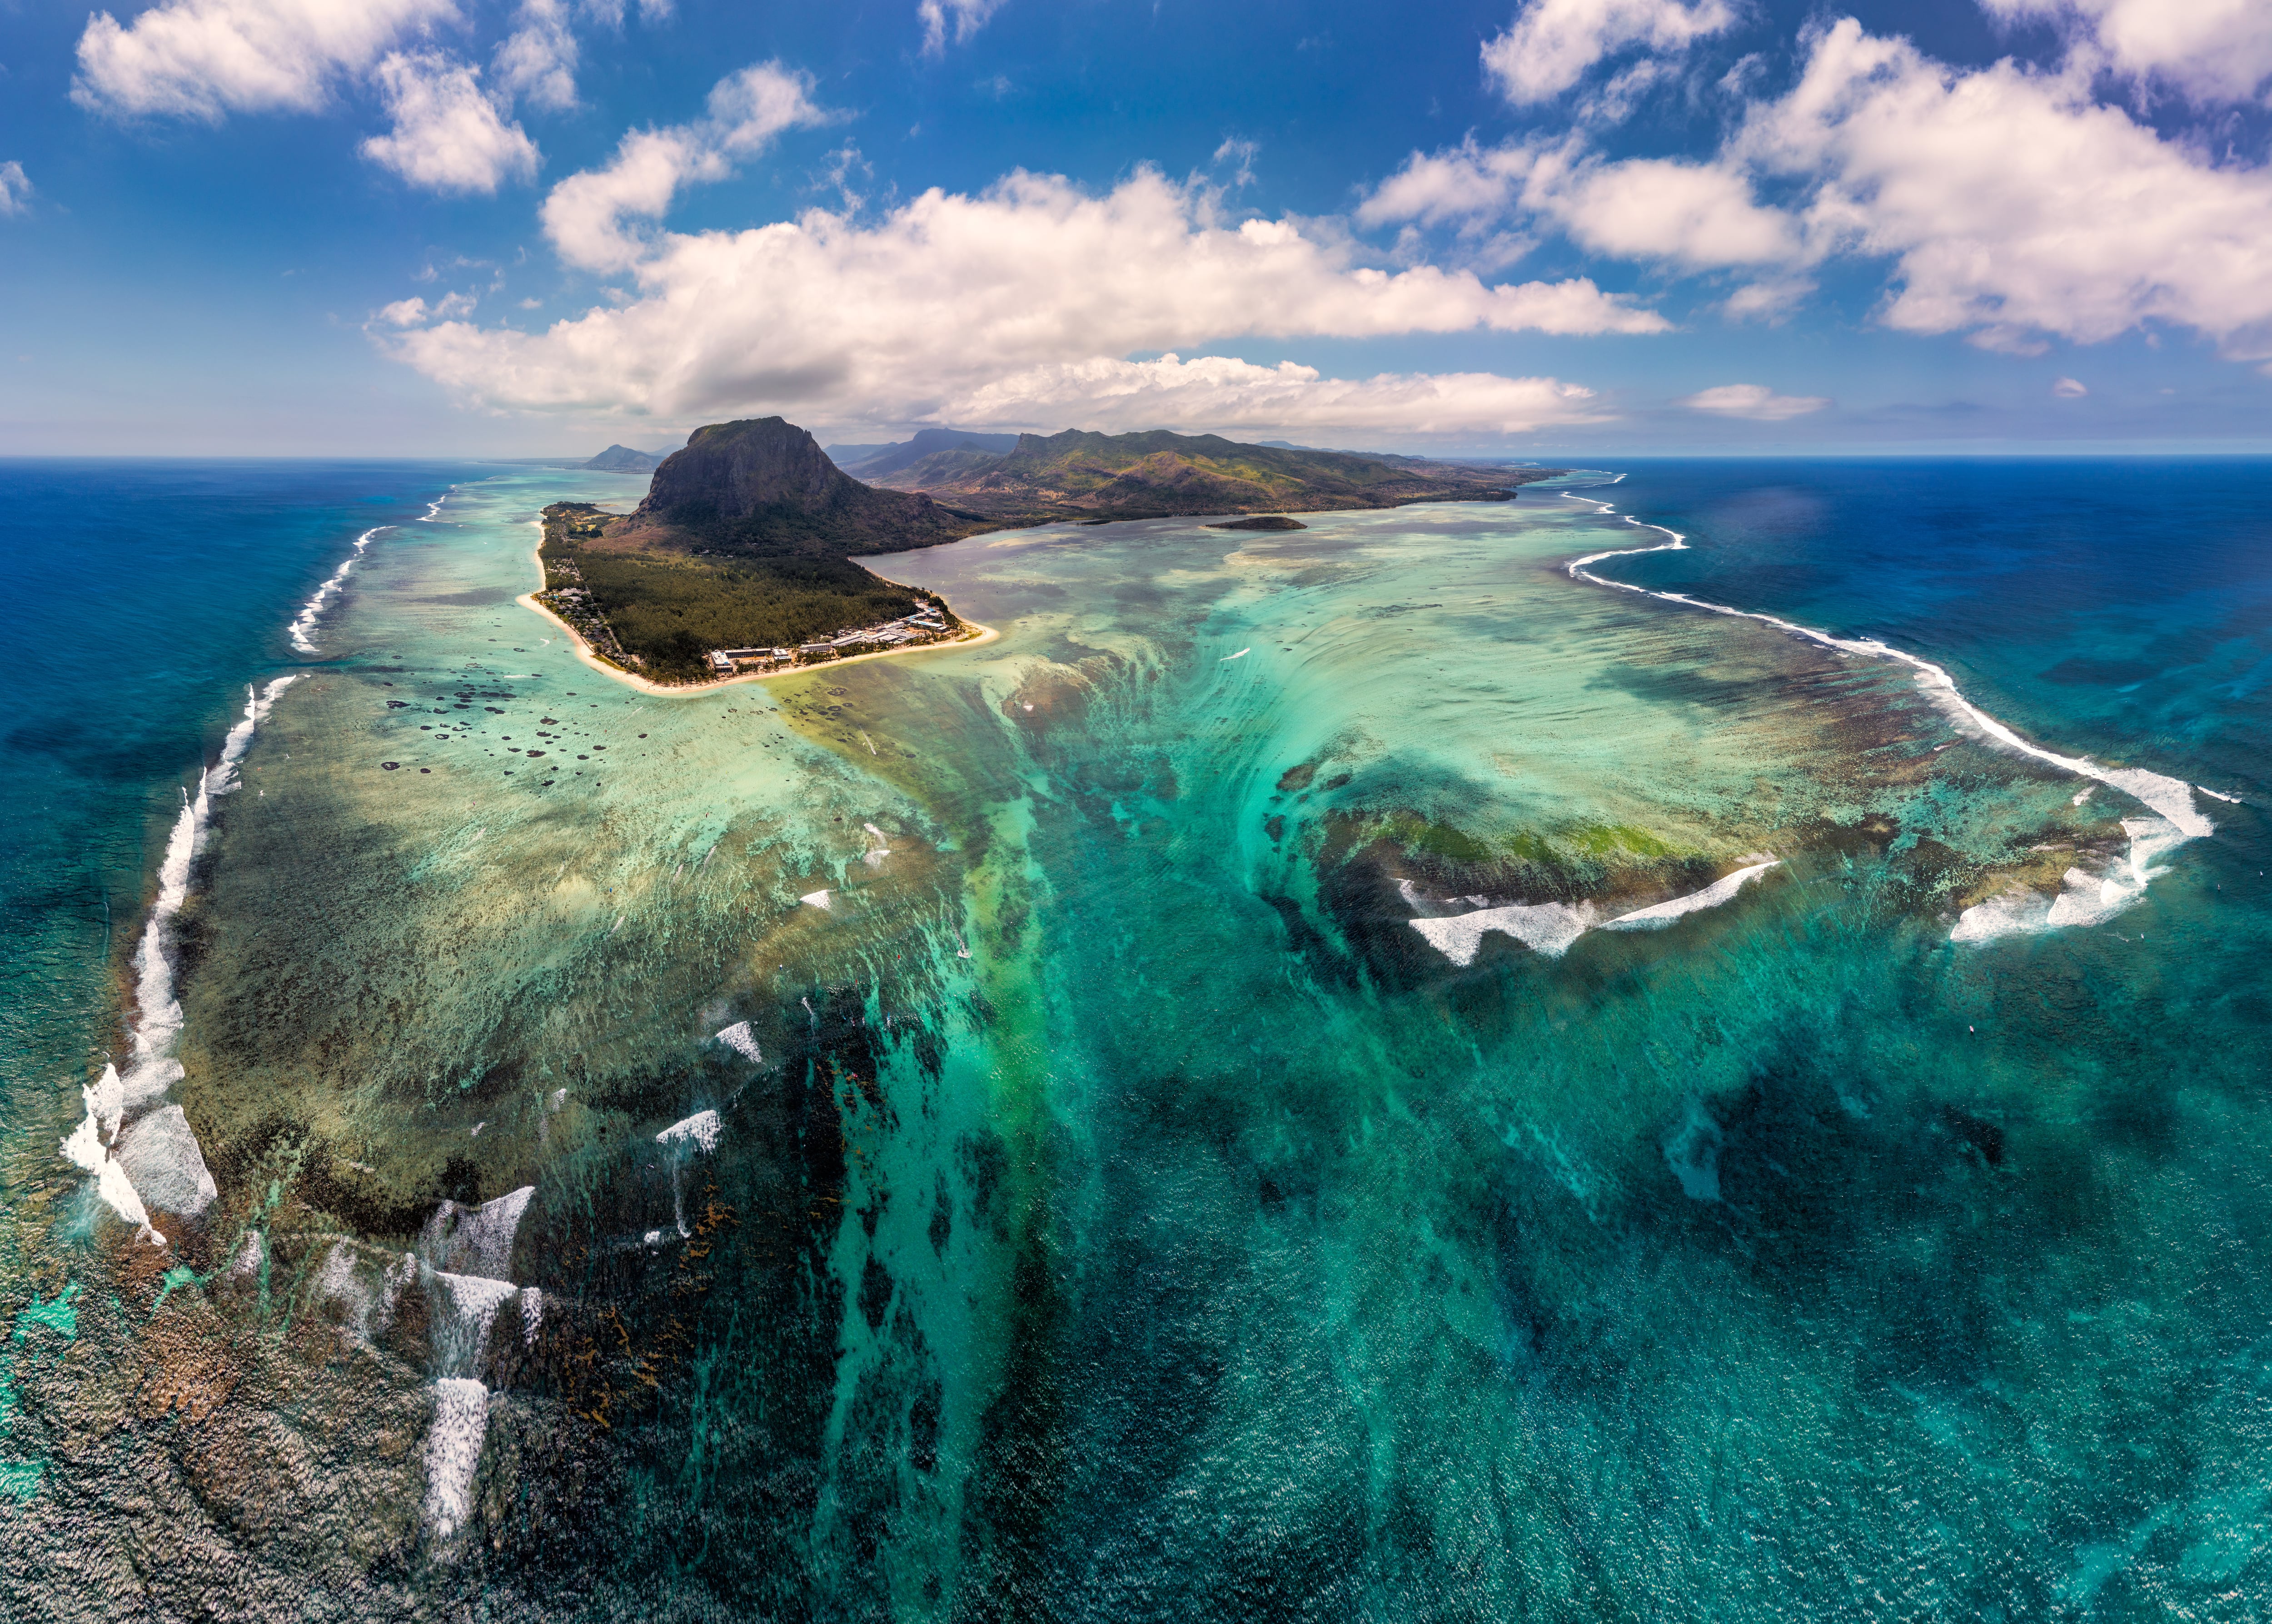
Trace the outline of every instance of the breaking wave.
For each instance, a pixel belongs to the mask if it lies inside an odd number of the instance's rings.
[[[2184,841],[2209,835],[2216,826],[2198,808],[2193,786],[2176,778],[2135,768],[2110,768],[2035,744],[1966,698],[1945,667],[1874,638],[1844,638],[1768,614],[1745,610],[1677,592],[1658,591],[1602,577],[1588,568],[1608,558],[1687,549],[1681,533],[1625,515],[1626,523],[1670,538],[1653,546],[1603,550],[1573,560],[1566,567],[1573,578],[1723,615],[1753,620],[1839,652],[1893,660],[1916,671],[1917,687],[1933,704],[1963,728],[1993,745],[2119,790],[2158,815],[2152,819],[2123,821],[2132,846],[2125,872],[2096,876],[2072,868],[2059,898],[2036,898],[2043,907],[2009,894],[1967,911],[1951,934],[1954,941],[1981,941],[2018,931],[2100,922],[2143,895],[2147,882],[2167,870],[2151,867],[2153,859]],[[1611,503],[1565,492],[1567,499],[1591,503],[1604,516],[1617,511]],[[2096,900],[2085,899],[2095,885]]]
[[[146,1240],[164,1244],[150,1222],[146,1200],[159,1200],[158,1185],[166,1188],[161,1208],[194,1217],[217,1192],[185,1121],[143,1134],[135,1120],[183,1075],[173,1051],[183,1021],[176,993],[174,923],[187,899],[192,862],[208,829],[213,800],[237,787],[237,767],[279,695],[300,677],[289,674],[249,692],[246,710],[227,734],[216,763],[200,771],[195,794],[186,793],[159,868],[159,889],[132,961],[138,972],[126,1069],[108,1063],[97,1084],[81,1089],[86,1116],[61,1146],[63,1155],[97,1178],[98,1194]],[[136,1167],[146,1170],[138,1189]]]
[[[288,629],[295,650],[303,654],[316,654],[318,651],[312,636],[321,614],[343,590],[347,577],[380,530],[388,526],[380,526],[368,530],[357,538],[352,552],[316,591]]]

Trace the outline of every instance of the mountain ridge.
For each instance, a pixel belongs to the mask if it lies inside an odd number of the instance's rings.
[[[869,482],[940,452],[1005,453],[1013,449],[1020,436],[1017,434],[972,431],[945,428],[918,429],[907,442],[878,446],[834,446],[825,448],[826,454],[848,474]],[[860,454],[838,458],[838,451]]]
[[[1556,472],[1440,462],[1389,453],[1339,452],[1235,442],[1216,435],[1185,436],[1162,428],[1110,436],[1076,428],[1051,436],[1021,435],[1010,451],[987,459],[955,451],[938,451],[876,476],[879,483],[951,501],[958,508],[1015,525],[1063,518],[1163,518],[1270,510],[1305,511],[1392,507],[1427,500],[1506,500],[1520,486]]]

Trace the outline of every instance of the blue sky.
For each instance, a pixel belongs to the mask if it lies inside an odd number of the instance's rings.
[[[1742,0],[1547,0],[1397,7],[1110,0],[890,0],[795,6],[656,0],[167,0],[114,13],[19,4],[0,13],[0,453],[550,454],[675,443],[699,422],[777,411],[832,439],[879,440],[928,423],[1015,428],[1177,427],[1320,444],[1494,454],[2272,450],[2272,169],[2267,166],[2272,26],[2258,0],[1932,0],[1823,8]]]

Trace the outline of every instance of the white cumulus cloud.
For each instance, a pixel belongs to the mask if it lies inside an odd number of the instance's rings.
[[[951,27],[956,43],[967,41],[1002,6],[1005,0],[919,0],[918,17],[923,30],[923,54],[934,56],[943,54]]]
[[[808,78],[770,61],[744,70],[720,81],[709,95],[707,118],[693,123],[633,132],[624,137],[613,160],[603,168],[580,172],[557,184],[541,211],[546,234],[564,259],[586,270],[620,272],[636,264],[646,250],[641,239],[626,227],[626,219],[659,220],[683,183],[721,179],[731,173],[731,160],[755,153],[787,129],[826,123],[831,116],[811,101]]]
[[[1801,222],[1784,212],[1759,205],[1741,168],[1725,162],[1660,159],[1604,160],[1572,136],[1483,148],[1471,138],[1461,147],[1431,154],[1417,153],[1360,205],[1356,217],[1366,226],[1412,220],[1426,225],[1456,222],[1472,230],[1516,212],[1551,219],[1585,248],[1623,257],[1670,259],[1700,267],[1790,264],[1808,257]]]
[[[1981,0],[1985,10],[2007,18],[2047,17],[2066,24],[2071,39],[2098,45],[2114,68],[2137,78],[2160,78],[2202,102],[2253,101],[2272,74],[2272,25],[2261,0]]]
[[[2060,376],[2052,384],[2051,392],[2056,397],[2062,399],[2077,399],[2086,397],[2089,392],[2087,387],[2078,380],[2066,376]]]
[[[1986,348],[2036,354],[2053,338],[2094,343],[2149,323],[2172,323],[2210,336],[2237,359],[2272,358],[2272,169],[2164,138],[2092,94],[2093,62],[2085,55],[2051,72],[2007,60],[1975,71],[1939,63],[1905,40],[1875,37],[1850,18],[1810,34],[1800,81],[1784,97],[1752,103],[1738,130],[1709,159],[1603,159],[1579,134],[1416,153],[1360,205],[1359,223],[1451,226],[1471,237],[1510,221],[1551,221],[1574,242],[1600,253],[1695,272],[1745,271],[1752,281],[1723,307],[1734,317],[1777,314],[1809,288],[1809,272],[1835,256],[1888,262],[1891,285],[1878,319],[1899,331],[1962,334]]]
[[[20,162],[14,160],[0,161],[0,217],[18,215],[26,212],[33,188]]]
[[[1778,395],[1765,385],[1741,384],[1707,388],[1674,404],[1717,415],[1763,421],[1781,421],[1818,411],[1831,404],[1826,397]]]
[[[227,111],[310,110],[323,105],[336,78],[366,70],[398,42],[431,24],[457,16],[453,0],[166,0],[122,26],[108,11],[92,13],[79,41],[72,99],[89,110],[131,115],[168,115],[216,119]]]
[[[466,399],[507,409],[607,411],[670,418],[774,410],[836,421],[912,421],[975,405],[989,387],[1055,404],[1080,379],[1131,394],[1281,391],[1289,402],[1276,421],[1299,421],[1294,406],[1354,388],[1334,381],[1237,371],[1238,362],[1125,363],[1131,354],[1189,349],[1237,337],[1362,337],[1484,330],[1577,334],[1663,332],[1669,323],[1585,279],[1490,286],[1470,272],[1424,264],[1393,272],[1357,262],[1345,240],[1289,220],[1215,221],[1207,193],[1144,169],[1101,196],[1058,177],[1017,173],[975,196],[931,190],[871,223],[823,210],[741,231],[663,234],[645,244],[577,232],[632,210],[658,212],[687,162],[684,152],[642,153],[670,131],[634,136],[609,171],[614,190],[546,213],[564,255],[588,262],[628,254],[639,295],[528,334],[455,321],[418,329],[394,341],[398,354]],[[1494,397],[1496,421],[1515,421],[1549,404],[1535,392]],[[1457,399],[1474,403],[1483,384],[1460,384]],[[1008,395],[996,393],[987,412],[1009,413]],[[1391,387],[1373,379],[1367,399]],[[1184,421],[1208,419],[1192,405]]]
[[[524,0],[517,15],[515,30],[498,46],[493,63],[496,81],[502,93],[553,110],[574,108],[578,100],[574,77],[580,53],[563,0]]]
[[[1985,346],[2030,352],[2048,335],[2095,343],[2149,321],[2172,322],[2220,339],[2231,353],[2258,358],[2272,351],[2272,175],[2262,165],[2222,164],[2092,99],[2085,71],[2041,72],[2007,60],[1969,72],[1933,62],[1905,40],[1872,37],[1850,18],[1817,36],[1800,83],[1782,101],[1754,108],[1735,153],[1756,168],[1811,180],[1810,225],[1862,253],[1893,257],[1897,289],[1882,318],[1898,330],[1932,333],[1963,331]]]
[[[376,314],[376,321],[397,327],[408,327],[436,319],[447,319],[470,315],[477,302],[470,295],[461,293],[452,293],[444,296],[430,307],[423,297],[415,296],[384,305]]]
[[[1150,361],[1099,359],[1025,370],[989,383],[946,403],[942,415],[956,422],[1017,424],[1051,423],[1113,431],[1152,428],[1230,433],[1328,428],[1416,435],[1520,434],[1547,427],[1607,421],[1590,390],[1549,377],[1511,377],[1492,374],[1381,375],[1364,379],[1333,379],[1291,361],[1267,368],[1229,357],[1203,356],[1185,361],[1172,353]]]
[[[1573,86],[1597,62],[1636,45],[1667,54],[1685,50],[1694,40],[1723,31],[1736,21],[1734,8],[1720,0],[1528,0],[1506,32],[1485,42],[1481,52],[1485,71],[1509,101],[1521,107],[1548,101]]]
[[[538,151],[518,123],[507,124],[478,86],[479,69],[430,53],[393,53],[381,61],[376,73],[394,125],[389,133],[364,141],[362,153],[414,185],[445,193],[493,193],[506,178],[532,178],[539,162]]]

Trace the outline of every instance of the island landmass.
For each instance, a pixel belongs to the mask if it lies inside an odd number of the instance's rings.
[[[545,583],[523,601],[571,631],[591,662],[639,685],[675,690],[992,636],[990,629],[961,621],[938,595],[894,583],[855,561],[1011,527],[1261,512],[1219,528],[1304,529],[1285,512],[1386,508],[1416,502],[1510,500],[1521,484],[1551,476],[1557,470],[1456,464],[1385,454],[1320,451],[1156,431],[1110,436],[1072,430],[1050,436],[925,430],[901,444],[833,448],[867,478],[855,478],[803,428],[777,417],[707,425],[654,466],[647,495],[627,515],[586,502],[558,502],[544,509],[538,556]],[[587,466],[634,473],[646,454],[614,445]]]

